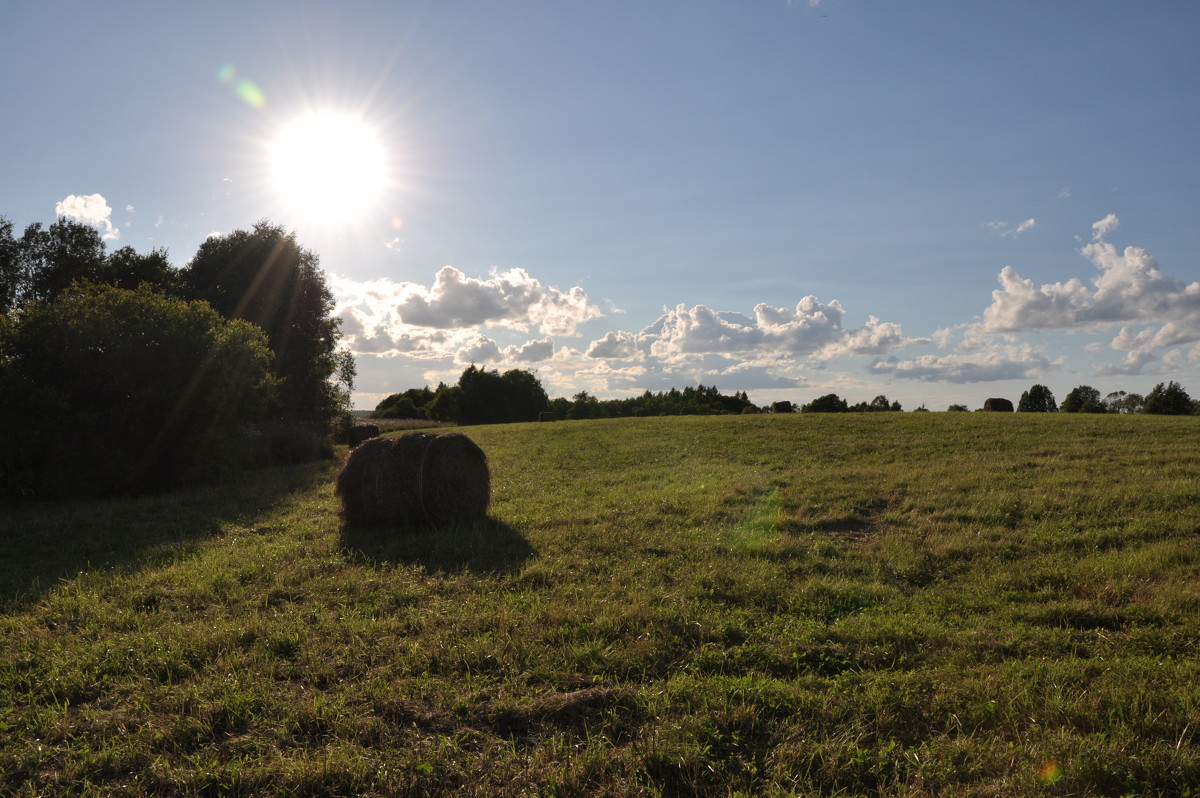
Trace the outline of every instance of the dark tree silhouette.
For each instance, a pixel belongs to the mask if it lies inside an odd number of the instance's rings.
[[[801,413],[823,413],[848,412],[849,408],[846,400],[833,393],[831,393],[815,399],[811,402],[801,407]]]
[[[1058,408],[1054,396],[1046,386],[1040,384],[1036,384],[1027,391],[1023,393],[1017,407],[1017,412],[1057,412]]]
[[[1145,398],[1143,412],[1150,414],[1175,415],[1187,415],[1195,412],[1195,407],[1189,395],[1177,381],[1157,384]]]
[[[1068,413],[1105,413],[1107,410],[1098,390],[1088,385],[1082,385],[1076,387],[1065,397],[1061,406],[1061,411]]]
[[[266,331],[273,355],[272,370],[281,380],[281,410],[286,417],[327,429],[338,416],[348,410],[354,375],[354,360],[348,352],[337,350],[339,321],[331,316],[334,303],[315,254],[297,243],[294,234],[262,220],[251,231],[237,230],[227,235],[211,237],[203,243],[181,275],[185,297],[207,301],[226,318],[247,320]]]

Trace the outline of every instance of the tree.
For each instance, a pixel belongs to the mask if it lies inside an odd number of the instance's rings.
[[[153,250],[147,254],[137,253],[131,246],[125,246],[108,255],[98,270],[97,281],[127,289],[135,289],[144,284],[166,295],[176,295],[179,291],[179,274],[170,264],[167,251],[161,248]]]
[[[1075,388],[1065,397],[1061,407],[1062,412],[1073,413],[1106,413],[1107,409],[1097,389],[1087,385],[1080,385]]]
[[[1104,402],[1107,413],[1140,413],[1145,399],[1142,395],[1118,390],[1105,395]]]
[[[19,245],[13,235],[14,225],[6,218],[0,215],[0,315],[8,313],[16,304],[21,281],[21,265]]]
[[[833,392],[815,399],[811,402],[801,407],[801,413],[821,413],[848,412],[849,409],[846,401]]]
[[[103,239],[94,227],[65,219],[59,219],[44,230],[40,222],[29,225],[17,244],[15,273],[17,280],[13,304],[17,305],[30,300],[50,301],[78,279],[99,280],[105,256]]]
[[[435,395],[428,387],[407,389],[402,393],[391,394],[379,403],[370,415],[371,418],[383,419],[388,418],[407,419],[426,418],[425,408],[433,399]]]
[[[429,418],[463,424],[481,424],[535,421],[549,405],[548,397],[536,375],[531,372],[513,369],[502,374],[471,365],[461,375],[457,385],[452,388],[441,384],[427,407]]]
[[[1045,385],[1035,384],[1027,391],[1023,393],[1017,407],[1017,412],[1057,412],[1057,404],[1053,395]]]
[[[281,410],[287,418],[328,430],[335,418],[348,410],[355,369],[351,353],[338,350],[339,321],[331,315],[334,305],[316,254],[298,244],[293,233],[286,233],[283,228],[260,220],[251,231],[240,230],[207,239],[180,276],[186,298],[207,301],[226,318],[247,320],[265,330],[273,356],[271,369],[281,380]]]
[[[969,408],[965,405],[961,404],[951,404],[947,409],[948,412],[969,412]]]
[[[1194,408],[1191,398],[1178,382],[1158,383],[1145,398],[1143,412],[1150,414],[1177,415],[1188,415],[1194,413]]]
[[[264,333],[246,321],[227,321],[206,304],[167,298],[144,287],[136,291],[82,282],[63,290],[53,302],[32,301],[4,324],[0,336],[0,436],[6,441],[0,466],[8,481],[0,490],[50,497],[135,493],[209,479],[236,468],[249,443],[248,423],[267,415],[276,385],[269,371],[270,354]]]

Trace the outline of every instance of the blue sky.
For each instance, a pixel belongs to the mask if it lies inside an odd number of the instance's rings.
[[[1172,378],[1200,396],[1200,275],[1196,239],[1200,206],[1200,48],[1200,4],[1188,2],[703,2],[446,2],[417,3],[28,3],[5,10],[0,32],[0,92],[7,110],[0,131],[0,212],[18,227],[64,215],[98,225],[113,247],[164,248],[183,266],[206,237],[268,220],[285,225],[319,255],[337,297],[347,345],[358,354],[357,407],[369,408],[388,393],[456,378],[466,364],[535,370],[554,397],[586,391],[607,398],[702,383],[764,403],[837,393],[855,403],[879,395],[938,410],[1047,384],[1060,400],[1076,385],[1141,392]],[[288,188],[272,176],[284,131],[313,114],[359,126],[379,148],[332,139],[288,170]],[[334,192],[320,175],[361,170],[380,179],[347,185],[335,208],[319,199]]]

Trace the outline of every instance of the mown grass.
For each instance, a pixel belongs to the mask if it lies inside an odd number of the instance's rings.
[[[467,428],[491,458],[494,504],[487,523],[446,533],[345,535],[338,527],[331,484],[336,464],[265,472],[247,484],[134,501],[15,508],[0,523],[0,795],[545,795],[1189,795],[1200,785],[1200,656],[1200,423],[1194,418],[1040,416],[977,413],[636,419]]]

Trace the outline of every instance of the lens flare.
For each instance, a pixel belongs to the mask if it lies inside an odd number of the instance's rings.
[[[1057,783],[1064,777],[1064,770],[1056,760],[1048,760],[1040,765],[1037,770],[1037,776],[1039,781],[1045,785],[1052,785]]]

